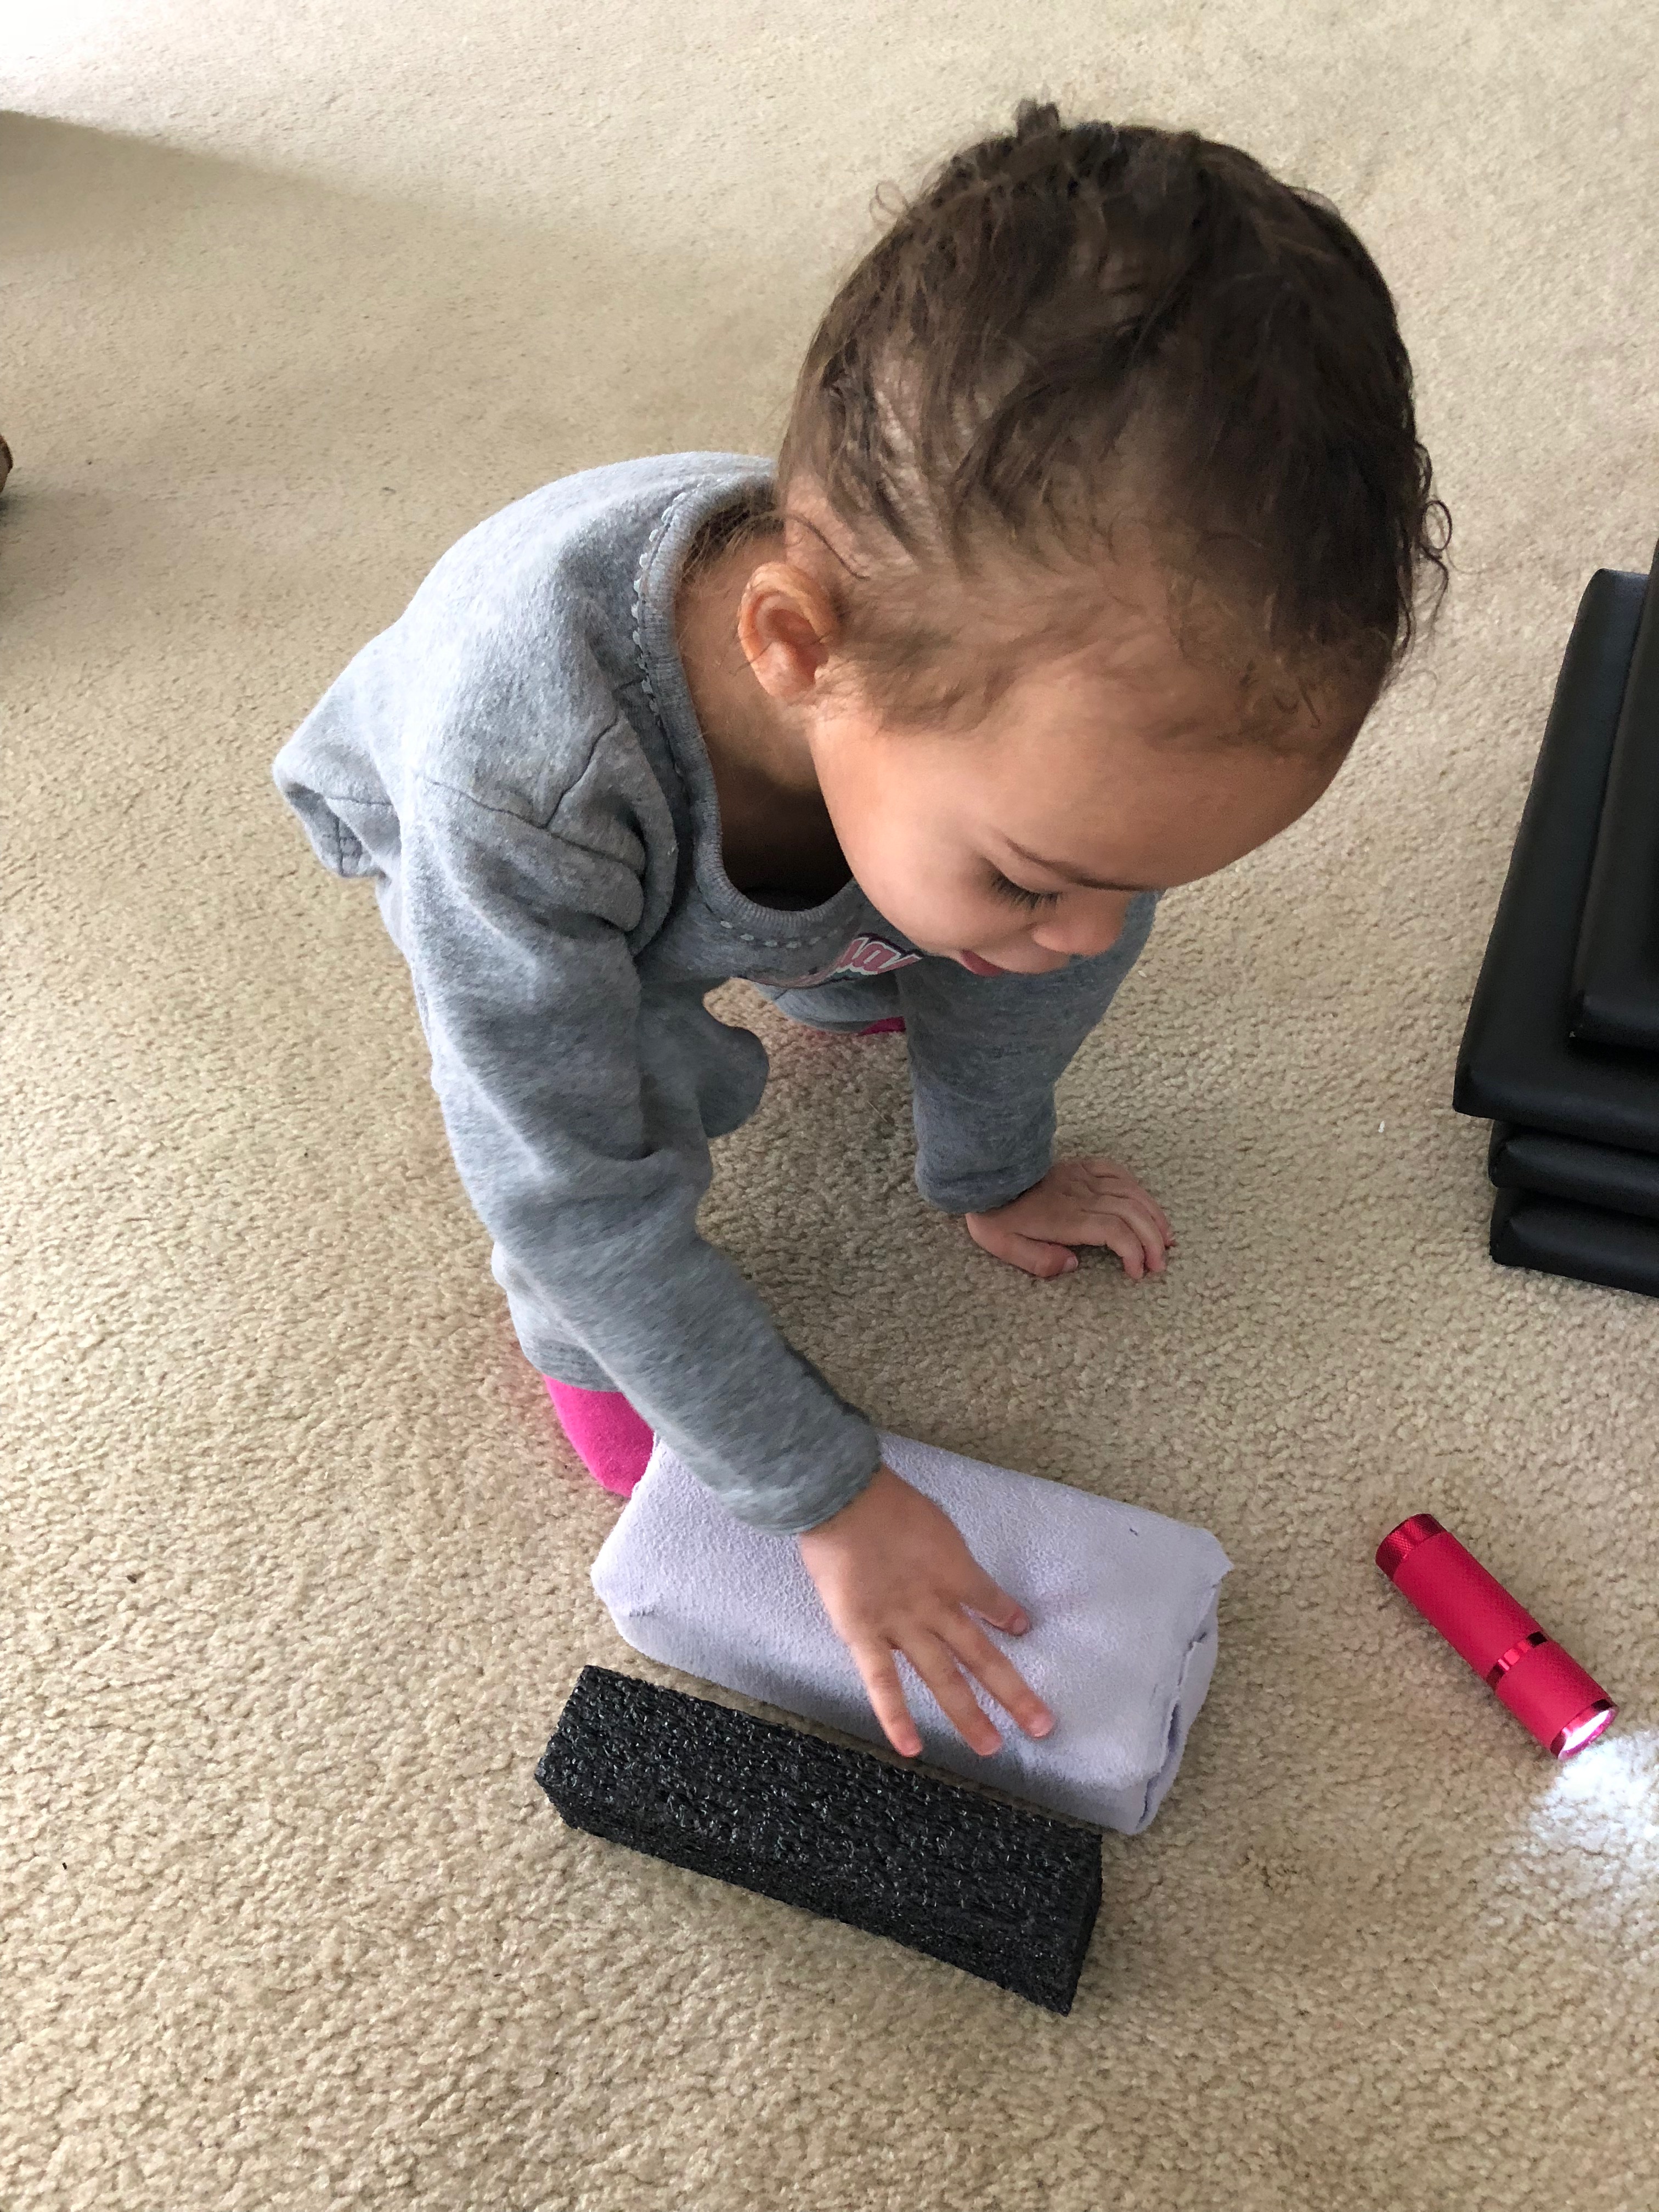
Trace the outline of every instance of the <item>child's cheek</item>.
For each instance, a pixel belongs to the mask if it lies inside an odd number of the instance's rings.
[[[918,827],[904,820],[876,818],[860,824],[860,851],[848,850],[847,858],[864,890],[882,914],[914,942],[933,952],[953,952],[999,940],[1006,943],[1018,935],[1017,920],[986,896],[979,871],[958,842],[934,826]]]

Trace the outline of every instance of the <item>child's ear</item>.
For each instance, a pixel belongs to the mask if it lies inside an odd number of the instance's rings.
[[[810,694],[839,636],[840,626],[835,610],[819,584],[805,571],[789,562],[769,562],[757,568],[749,578],[738,613],[738,635],[745,657],[757,679],[773,698],[787,704]]]

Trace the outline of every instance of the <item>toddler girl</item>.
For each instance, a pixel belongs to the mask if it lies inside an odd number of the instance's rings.
[[[659,1434],[739,1516],[793,1540],[897,1750],[920,1748],[895,1662],[901,1651],[976,1750],[1000,1741],[973,1683],[1033,1735],[1054,1723],[981,1622],[1017,1637],[1030,1624],[936,1507],[882,1464],[872,1422],[783,1337],[735,1265],[697,1234],[713,1139],[754,1113],[768,1073],[760,1040],[705,1009],[712,986],[747,977],[793,1018],[830,1031],[903,1031],[913,1089],[920,1189],[995,1258],[1045,1279],[1074,1269],[1079,1245],[1107,1245],[1133,1278],[1163,1272],[1174,1242],[1164,1211],[1120,1165],[1053,1158],[1054,1085],[1145,944],[1159,892],[1224,868],[1295,821],[1325,790],[1411,635],[1418,576],[1444,544],[1389,294],[1370,257],[1328,204],[1278,182],[1244,153],[1191,135],[1081,122],[1026,101],[1012,129],[947,160],[841,287],[807,352],[778,459],[693,452],[599,466],[549,485],[479,526],[441,560],[396,624],[365,647],[276,757],[275,780],[326,866],[373,881],[384,922],[406,960],[458,1172],[494,1243],[492,1271],[574,1446],[601,1483],[626,1493]]]

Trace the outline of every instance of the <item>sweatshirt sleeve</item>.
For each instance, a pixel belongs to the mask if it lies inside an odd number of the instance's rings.
[[[641,1017],[641,984],[629,939],[643,903],[638,846],[598,799],[584,799],[593,777],[580,776],[544,824],[421,776],[404,809],[399,925],[451,1149],[471,1201],[510,1267],[516,1296],[545,1315],[549,1338],[584,1345],[648,1423],[741,1520],[792,1534],[814,1526],[857,1496],[880,1465],[877,1431],[785,1338],[737,1267],[698,1234],[695,1218],[712,1170],[698,1100],[695,1024],[714,1022],[697,998],[680,1024]]]
[[[895,978],[907,1030],[917,1152],[916,1182],[924,1198],[944,1211],[983,1212],[1007,1203],[1041,1180],[1053,1162],[1055,1084],[1102,1017],[1150,935],[1158,894],[1147,892],[1131,901],[1119,939],[1107,952],[1042,975],[975,976],[948,958],[928,958],[897,971]]]

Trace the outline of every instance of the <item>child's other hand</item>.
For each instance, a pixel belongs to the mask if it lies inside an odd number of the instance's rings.
[[[1133,1280],[1163,1273],[1176,1240],[1163,1209],[1127,1170],[1103,1158],[1057,1163],[1038,1183],[1006,1205],[988,1212],[966,1215],[966,1226],[976,1243],[994,1255],[1042,1279],[1070,1273],[1079,1264],[1073,1247],[1081,1244],[1109,1246]]]
[[[902,1650],[969,1745],[983,1756],[998,1750],[1002,1739],[977,1701],[965,1676],[972,1675],[1029,1735],[1047,1735],[1054,1717],[969,1613],[970,1610],[1005,1632],[1024,1633],[1030,1623],[1017,1602],[978,1566],[956,1527],[942,1510],[884,1464],[864,1491],[847,1506],[797,1539],[800,1553],[833,1626],[852,1654],[880,1723],[895,1750],[912,1757],[922,1747],[895,1665],[895,1653]]]

